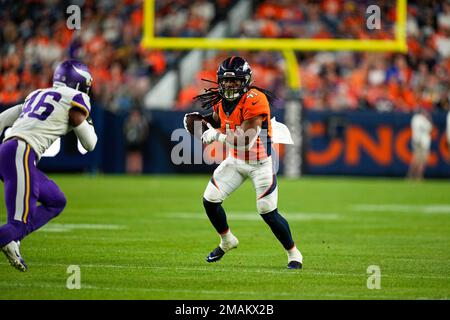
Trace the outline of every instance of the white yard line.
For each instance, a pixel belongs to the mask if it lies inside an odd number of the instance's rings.
[[[40,232],[57,233],[65,233],[77,230],[116,230],[125,229],[127,225],[107,224],[98,224],[76,223],[55,223],[51,222],[40,230]],[[324,213],[318,212],[314,213],[310,212],[293,212],[287,213],[281,212],[289,221],[300,221],[323,220],[336,220],[340,218],[340,214],[336,213]],[[190,219],[203,220],[207,218],[203,212],[170,212],[155,216],[152,218],[165,219]],[[247,212],[234,212],[227,215],[229,219],[240,221],[261,221],[262,219],[260,215],[255,211],[249,211]]]
[[[109,264],[79,264],[80,268],[92,268],[97,269],[101,268],[110,269],[151,270],[181,271],[192,272],[229,272],[248,273],[253,274],[257,273],[266,274],[281,274],[289,276],[301,276],[303,272],[307,276],[311,275],[324,276],[353,277],[359,277],[366,278],[367,276],[365,267],[361,273],[342,273],[314,271],[306,270],[298,271],[285,269],[283,270],[275,270],[253,269],[251,267],[245,268],[237,268],[229,267],[217,268],[217,266],[203,267],[181,267],[159,266],[153,266],[121,265],[117,264],[113,265]],[[69,265],[56,263],[35,263],[29,262],[29,265],[44,267],[62,267],[67,268]],[[387,278],[393,277],[417,279],[418,275],[413,275],[401,274],[391,275],[383,273],[382,278],[389,277]],[[448,279],[448,275],[435,276],[420,275],[420,278],[431,279]]]
[[[186,293],[195,296],[200,294],[211,295],[217,295],[221,296],[228,295],[234,295],[257,296],[266,298],[269,297],[289,297],[294,298],[295,294],[294,292],[267,292],[263,293],[256,291],[237,291],[215,290],[200,290],[178,289],[169,289],[133,287],[103,287],[88,285],[81,283],[81,290],[115,291],[123,293],[132,291],[145,292],[176,293]],[[64,285],[53,285],[46,283],[31,283],[27,284],[23,283],[15,283],[0,281],[0,288],[12,288],[17,289],[18,287],[27,288],[54,289],[63,289],[67,290]],[[329,298],[348,299],[363,299],[361,292],[353,295],[334,293],[320,293],[312,294],[303,292],[294,299],[298,299],[302,297],[307,297],[311,298],[315,297],[319,299],[325,297]],[[384,295],[375,295],[369,292],[366,297],[372,299],[381,298],[387,298],[390,296]],[[419,299],[436,299],[432,297],[422,297]]]
[[[51,222],[40,230],[40,232],[69,232],[75,230],[119,230],[127,227],[123,225],[107,224],[89,224],[83,223],[77,224],[73,224],[55,223]]]
[[[351,211],[370,212],[397,212],[408,213],[415,212],[413,213],[436,214],[450,214],[450,204],[433,204],[421,205],[399,204],[356,204],[351,206]]]
[[[287,220],[292,221],[319,220],[336,220],[340,218],[340,214],[336,213],[332,213],[318,212],[314,213],[310,212],[288,212],[290,213],[280,212]],[[262,217],[255,211],[253,212],[247,211],[249,212],[237,212],[227,213],[227,218],[234,220],[251,221],[261,221]],[[192,212],[175,212],[171,213],[165,213],[163,218],[180,219],[199,219],[204,220],[205,216],[203,212],[194,213]]]

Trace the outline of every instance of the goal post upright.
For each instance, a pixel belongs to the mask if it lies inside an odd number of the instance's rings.
[[[155,19],[155,0],[144,0],[144,15],[143,36],[141,44],[145,48],[172,50],[189,50],[193,49],[212,50],[247,50],[270,51],[280,51],[285,59],[286,84],[289,89],[286,101],[286,123],[293,133],[293,139],[296,143],[292,146],[286,146],[286,176],[295,178],[301,175],[302,126],[302,117],[300,69],[294,51],[354,51],[377,52],[407,52],[406,30],[407,12],[407,0],[396,0],[396,12],[395,35],[394,39],[385,40],[373,39],[294,39],[262,38],[258,39],[252,38],[190,38],[168,37],[156,37],[154,33]]]
[[[160,49],[185,50],[195,49],[212,50],[249,50],[272,51],[294,50],[295,51],[361,51],[384,52],[389,51],[406,52],[407,48],[406,43],[406,16],[407,0],[396,0],[396,9],[397,15],[396,22],[395,39],[386,40],[372,39],[310,39],[262,38],[258,39],[254,38],[201,38],[191,37],[187,38],[171,37],[155,37],[154,33],[155,19],[155,0],[144,0],[144,20],[142,46],[147,48]]]

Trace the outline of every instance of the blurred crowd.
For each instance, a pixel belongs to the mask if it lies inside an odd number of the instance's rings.
[[[69,58],[80,59],[90,67],[94,80],[92,97],[105,108],[114,111],[143,106],[143,98],[157,80],[166,70],[175,67],[182,52],[155,50],[146,49],[141,46],[143,18],[143,0],[123,0],[119,1],[101,0],[58,1],[54,0],[28,0],[22,1],[0,0],[0,105],[9,105],[22,101],[33,89],[51,86],[53,71],[56,65],[63,60]],[[204,36],[213,21],[220,18],[217,9],[230,4],[232,0],[217,0],[212,2],[204,0],[179,1],[169,0],[157,0],[156,5],[157,24],[156,29],[158,36]],[[72,5],[78,5],[81,9],[81,30],[69,29],[66,23],[72,12],[66,13],[67,8]]]
[[[22,2],[5,0],[0,2],[0,104],[5,105],[12,104],[22,100],[31,91],[38,88],[51,86],[53,71],[56,65],[64,59],[71,58],[79,59],[89,65],[95,81],[93,91],[95,97],[109,105],[128,103],[132,103],[133,99],[149,89],[149,74],[162,72],[160,64],[165,62],[155,54],[140,49],[138,44],[141,37],[142,21],[141,1],[127,0],[118,2],[106,1],[26,1]],[[81,30],[69,29],[66,22],[70,15],[65,11],[71,4],[79,4],[81,8]]]
[[[110,111],[126,110],[143,105],[143,97],[166,71],[177,67],[177,63],[185,52],[144,49],[141,45],[143,17],[143,0],[126,0],[120,1],[98,0],[61,1],[53,0],[28,0],[22,1],[0,0],[0,105],[10,105],[22,100],[28,93],[37,88],[50,86],[54,66],[65,58],[77,58],[90,65],[94,78],[93,97]],[[450,69],[450,1],[409,0],[407,29],[408,53],[320,52],[298,52],[304,106],[309,109],[321,110],[364,109],[409,111],[421,106],[430,110],[449,109]],[[254,0],[253,16],[241,25],[241,37],[309,38],[393,39],[395,34],[395,1],[381,0],[374,1],[381,9],[380,29],[369,30],[366,26],[368,0],[334,0],[304,1],[300,4],[294,0]],[[203,37],[220,20],[226,18],[229,9],[237,0],[156,0],[155,5],[156,18],[155,31],[159,37]],[[246,52],[236,52],[247,59],[252,67],[255,85],[271,90],[282,98],[286,95],[285,66],[282,56],[276,52]],[[214,81],[217,64],[231,52],[223,52],[206,61],[192,84],[180,90],[175,109],[187,109],[192,107],[192,98],[212,85],[201,81],[202,77]],[[67,7],[74,4],[82,7],[81,30],[67,29]]]
[[[201,37],[205,36],[216,22],[225,18],[230,8],[237,0],[155,0],[156,24],[156,32],[158,36],[165,37]]]
[[[304,105],[310,109],[330,109],[334,110],[349,109],[372,109],[382,111],[412,111],[417,108],[424,108],[431,111],[437,109],[450,110],[450,1],[408,1],[407,36],[408,52],[404,54],[392,53],[367,53],[347,52],[325,53],[309,53],[300,55],[301,67],[301,76],[304,89]],[[392,17],[390,6],[383,6],[387,11],[381,11],[382,21],[385,16]],[[344,3],[339,1],[329,0],[322,3]],[[345,1],[347,3],[356,1]],[[395,4],[392,0],[391,5]]]
[[[242,26],[242,36],[248,37],[320,39],[325,38],[364,39],[382,39],[393,38],[393,30],[395,23],[395,1],[379,0],[374,1],[354,0],[332,0],[310,1],[280,0],[257,0],[255,7],[253,18],[245,21]],[[382,14],[380,21],[379,29],[366,29],[367,16],[366,11],[369,6],[374,4],[378,6]]]
[[[408,5],[407,32],[408,54],[353,52],[301,52],[297,53],[300,64],[303,104],[308,109],[320,110],[367,109],[382,111],[411,111],[419,107],[431,110],[441,109],[448,110],[450,106],[450,1],[419,1],[409,0]],[[395,39],[396,1],[380,1],[336,0],[306,1],[301,4],[294,0],[266,0],[255,2],[254,16],[241,24],[241,37],[262,37],[320,39],[326,38],[367,39]],[[285,78],[285,66],[281,54],[270,52],[233,52],[247,58],[253,70],[255,84],[273,91],[280,97],[284,97],[286,93]],[[209,86],[199,80],[202,78],[215,79],[215,70],[225,55],[220,55],[205,62],[204,71],[199,72],[196,82],[181,90],[177,105],[179,109],[188,108],[191,98]],[[366,27],[366,8],[374,2],[381,8],[380,29],[370,29]]]

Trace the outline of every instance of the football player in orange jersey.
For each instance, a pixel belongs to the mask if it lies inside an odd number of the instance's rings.
[[[271,153],[271,145],[272,133],[269,102],[275,97],[268,91],[252,86],[252,72],[249,64],[242,58],[235,55],[224,60],[219,66],[217,73],[218,89],[211,89],[196,98],[203,102],[202,107],[213,107],[212,117],[217,125],[215,129],[210,123],[201,138],[203,143],[208,144],[217,141],[224,143],[230,148],[230,155],[216,168],[203,196],[203,204],[210,221],[220,236],[220,244],[206,258],[207,262],[214,262],[220,260],[224,254],[238,245],[238,239],[232,234],[227,221],[226,215],[221,203],[248,178],[252,180],[256,193],[257,210],[286,250],[288,258],[288,269],[301,269],[303,261],[302,255],[294,243],[288,222],[279,213],[277,207],[278,191],[276,177],[273,167]]]

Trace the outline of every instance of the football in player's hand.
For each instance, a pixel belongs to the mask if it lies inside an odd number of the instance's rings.
[[[196,137],[200,139],[203,133],[204,132],[208,129],[206,120],[204,120],[203,116],[196,112],[192,113],[190,113],[185,115],[184,120],[184,125],[187,131]]]

